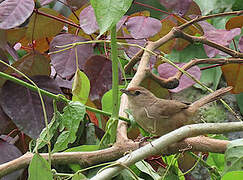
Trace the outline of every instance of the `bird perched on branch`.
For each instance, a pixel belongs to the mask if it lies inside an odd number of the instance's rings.
[[[200,107],[208,103],[218,99],[232,89],[231,87],[222,88],[200,99],[189,105],[190,104],[183,103],[175,100],[171,100],[161,99],[155,96],[148,90],[142,87],[137,86],[125,89],[120,90],[128,96],[128,107],[131,111],[132,115],[133,115],[136,122],[144,129],[150,133],[156,135],[160,136],[172,131],[184,125],[190,124],[194,123],[193,122],[192,118]]]

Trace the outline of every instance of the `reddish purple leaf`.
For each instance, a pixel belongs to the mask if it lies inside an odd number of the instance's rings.
[[[79,68],[82,69],[88,57],[93,54],[93,49],[91,44],[86,44],[82,45],[79,45],[74,48],[57,53],[50,56],[51,60],[51,63],[54,67],[58,75],[59,75],[64,78],[69,77],[75,73],[76,69],[76,65],[75,48],[77,48],[77,49]],[[86,41],[84,38],[71,34],[63,34],[56,36],[52,41],[50,45],[50,52],[57,51],[55,50],[60,50],[63,48],[56,48],[56,46],[66,45],[69,44],[77,42],[81,42]]]
[[[3,141],[5,140],[0,139],[0,147],[1,151],[0,156],[0,164],[2,164],[8,162],[17,158],[21,156],[22,154],[18,148],[12,144],[8,144],[10,143]],[[0,179],[5,180],[11,180],[18,179],[18,177],[20,177],[23,171],[23,169],[14,172]]]
[[[94,33],[95,32],[99,29],[96,19],[94,12],[94,11],[91,5],[87,6],[89,7],[84,8],[81,12],[79,16],[80,26],[86,34],[90,34],[89,35]]]
[[[128,30],[131,34],[132,37],[136,39],[152,37],[153,36],[161,30],[162,25],[160,21],[154,18],[142,16],[137,16],[129,18],[127,22],[125,23]]]
[[[233,38],[241,33],[241,29],[239,28],[232,29],[228,31],[228,30],[221,29],[217,29],[215,28],[210,24],[206,22],[199,22],[204,31],[204,35],[207,39],[224,46],[227,47],[228,47],[231,42]],[[205,45],[204,44],[205,51],[208,57],[212,58],[213,57],[220,53],[220,55],[225,55],[225,53],[224,53],[219,50],[209,46]]]
[[[8,115],[18,128],[33,139],[37,139],[41,131],[45,126],[42,107],[39,96],[37,93],[30,90],[24,87],[10,81],[7,81],[4,85],[1,90],[0,99],[0,103],[4,112]],[[61,92],[55,81],[47,76],[36,76],[31,78],[39,87],[55,94],[60,94]],[[50,97],[43,96],[45,104],[48,120],[50,121],[53,115],[53,101]]]
[[[169,64],[165,63],[164,63],[158,66],[158,72],[160,76],[160,77],[168,79],[170,77],[171,77],[177,73],[179,71],[176,68]],[[179,81],[179,86],[176,88],[169,91],[176,93],[191,86],[196,83],[192,80],[192,79],[183,74]],[[198,66],[194,66],[192,67],[186,71],[195,77],[195,78],[199,80],[201,75],[201,72],[199,67]],[[180,67],[181,67],[186,63],[174,63]]]
[[[116,25],[116,31],[118,31],[124,24],[127,20],[128,16],[126,16],[126,15],[122,17]]]
[[[35,5],[33,0],[6,0],[1,3],[0,4],[0,29],[8,29],[16,27],[20,25],[26,21],[26,20],[32,13]]]
[[[91,87],[90,94],[90,98],[92,101],[95,100],[100,100],[104,93],[112,88],[112,61],[103,56],[98,55],[94,55],[87,60],[84,66],[84,71],[85,73],[88,77],[90,81]]]
[[[78,9],[82,7],[82,6],[88,2],[90,1],[86,0],[80,0],[82,1],[78,0],[66,0],[66,3],[71,7],[74,9]]]
[[[11,120],[9,118],[4,112],[0,106],[0,125],[1,123],[0,130],[0,134],[4,134],[2,133],[6,132],[6,129],[11,122]]]
[[[39,1],[42,7],[43,6],[44,6],[54,1],[55,0],[39,0]]]
[[[239,40],[239,49],[242,53],[243,51],[243,36],[241,36]]]
[[[192,0],[182,0],[184,1],[180,0],[160,0],[160,4],[162,4],[166,9],[171,10],[172,10],[172,12],[179,14],[181,16],[185,15],[189,8],[192,2]]]
[[[57,83],[59,87],[63,87],[68,89],[72,89],[72,86],[73,80],[67,80],[63,79],[59,76],[58,75],[55,79],[55,80]]]
[[[128,38],[126,39],[127,43],[131,44],[135,44],[139,45],[143,47],[145,47],[146,41],[145,39],[131,39],[131,36],[124,33],[124,37]],[[126,54],[131,58],[141,49],[139,47],[131,46],[130,45],[128,49],[125,49]],[[152,54],[150,62],[152,66],[153,65],[154,65],[156,61],[156,57],[153,55]],[[159,51],[157,50],[154,51],[157,53],[159,53]]]

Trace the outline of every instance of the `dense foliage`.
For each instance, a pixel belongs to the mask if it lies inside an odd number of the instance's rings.
[[[0,163],[3,164],[19,157],[28,151],[34,153],[31,162],[14,167],[11,174],[0,164],[0,177],[7,174],[6,179],[28,178],[33,179],[80,179],[91,178],[103,167],[102,163],[118,159],[124,153],[117,148],[103,157],[91,155],[91,160],[74,157],[70,162],[70,156],[62,162],[57,156],[54,164],[66,164],[61,167],[52,164],[50,160],[52,153],[72,152],[97,151],[111,146],[116,147],[116,137],[119,107],[121,94],[117,88],[126,88],[131,80],[139,70],[139,61],[148,53],[150,57],[146,72],[140,84],[150,90],[158,97],[168,98],[169,94],[177,93],[193,86],[204,91],[216,90],[223,74],[227,85],[233,86],[232,94],[236,94],[237,104],[243,114],[242,78],[243,38],[242,34],[243,14],[241,0],[213,0],[209,2],[201,0],[153,0],[149,1],[141,0],[101,0],[82,1],[74,0],[59,1],[49,0],[3,0],[0,4],[0,135]],[[151,157],[143,161],[139,161],[123,171],[117,178],[122,179],[130,179],[135,176],[145,179],[157,179],[161,178],[180,179],[188,178],[188,173],[183,174],[178,167],[176,160],[180,157],[176,154],[162,157]],[[229,144],[225,154],[207,153],[207,161],[198,156],[197,161],[207,168],[212,179],[229,179],[233,176],[243,177],[241,164],[242,142],[238,139]],[[132,117],[127,109],[128,118],[119,118],[125,121],[130,121],[132,129],[128,135],[130,139],[136,139],[140,133],[147,136],[146,132],[133,126]],[[158,42],[159,46],[152,50],[146,49],[150,42]],[[26,167],[29,163],[29,174],[27,177],[19,167]],[[100,164],[94,168],[83,173],[85,167],[95,165]],[[49,157],[42,154],[48,152]]]

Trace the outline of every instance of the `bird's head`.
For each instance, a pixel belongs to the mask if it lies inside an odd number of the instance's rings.
[[[127,89],[121,89],[121,92],[125,93],[128,97],[129,100],[132,101],[133,104],[142,105],[144,106],[146,104],[150,104],[147,102],[151,102],[155,97],[150,91],[144,88],[139,86],[134,86],[136,87],[132,87]]]

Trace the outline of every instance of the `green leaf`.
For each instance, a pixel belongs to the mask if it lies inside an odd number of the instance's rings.
[[[151,176],[154,180],[161,179],[161,177],[155,172],[150,164],[144,161],[139,161],[135,163],[135,166],[141,171]]]
[[[242,171],[243,163],[243,139],[236,139],[238,140],[231,141],[231,142],[227,147],[226,151],[225,152],[225,168],[223,174],[226,174],[227,172],[234,171]]]
[[[91,4],[94,10],[97,22],[100,29],[100,36],[105,32],[115,25],[122,17],[127,11],[131,5],[132,4],[132,0],[112,0],[114,1],[108,0],[90,0]]]
[[[243,178],[243,171],[233,171],[226,173],[222,178],[222,180],[233,180],[231,179],[236,180],[242,180]]]
[[[112,114],[112,89],[108,91],[103,95],[101,102],[102,104],[102,110],[107,112],[111,112]],[[118,108],[120,105],[120,98],[122,94],[121,90],[120,92],[119,90],[119,95]],[[125,88],[125,86],[119,86],[119,89]]]
[[[239,93],[241,94],[236,94],[236,97],[235,95],[237,102],[238,106],[240,109],[241,114],[243,114],[243,93]]]
[[[56,152],[61,151],[67,148],[68,148],[68,144],[72,142],[69,141],[70,131],[63,131],[58,137],[53,149],[52,152]]]
[[[224,168],[224,154],[214,153],[209,153],[209,155],[207,159],[207,163],[211,166],[213,166],[217,167],[218,170],[222,172]]]
[[[49,134],[50,136],[50,140],[48,140],[47,135],[47,130],[45,127],[42,131],[38,139],[37,138],[37,142],[36,146],[39,150],[40,149],[46,145],[48,141],[50,141],[54,135],[56,133],[62,118],[62,114],[61,116],[60,112],[56,112],[53,117],[51,121],[48,125]]]
[[[28,180],[51,180],[53,179],[50,165],[49,164],[43,157],[38,154],[34,154],[34,155],[30,163],[28,170],[29,175]]]
[[[82,179],[86,180],[88,178],[86,176],[81,173],[77,173],[79,174],[75,174],[72,178],[72,180],[82,180]]]
[[[54,146],[53,152],[61,151],[67,148],[69,143],[73,143],[75,141],[76,137],[76,133],[79,127],[80,123],[83,119],[86,112],[85,110],[85,106],[81,103],[77,101],[75,102],[71,101],[64,109],[63,112],[64,112],[62,116],[63,118],[62,126],[63,125],[65,129],[65,131],[61,133],[61,134],[58,138],[56,143]]]
[[[117,119],[110,118],[106,124],[106,130],[105,134],[101,140],[100,143],[100,149],[106,148],[107,147],[115,142],[116,138],[117,127],[118,121]]]
[[[73,95],[72,100],[74,101],[78,101],[84,104],[87,102],[90,90],[90,82],[87,76],[83,72],[78,69],[77,69],[75,74],[73,83],[72,88],[72,93]]]

